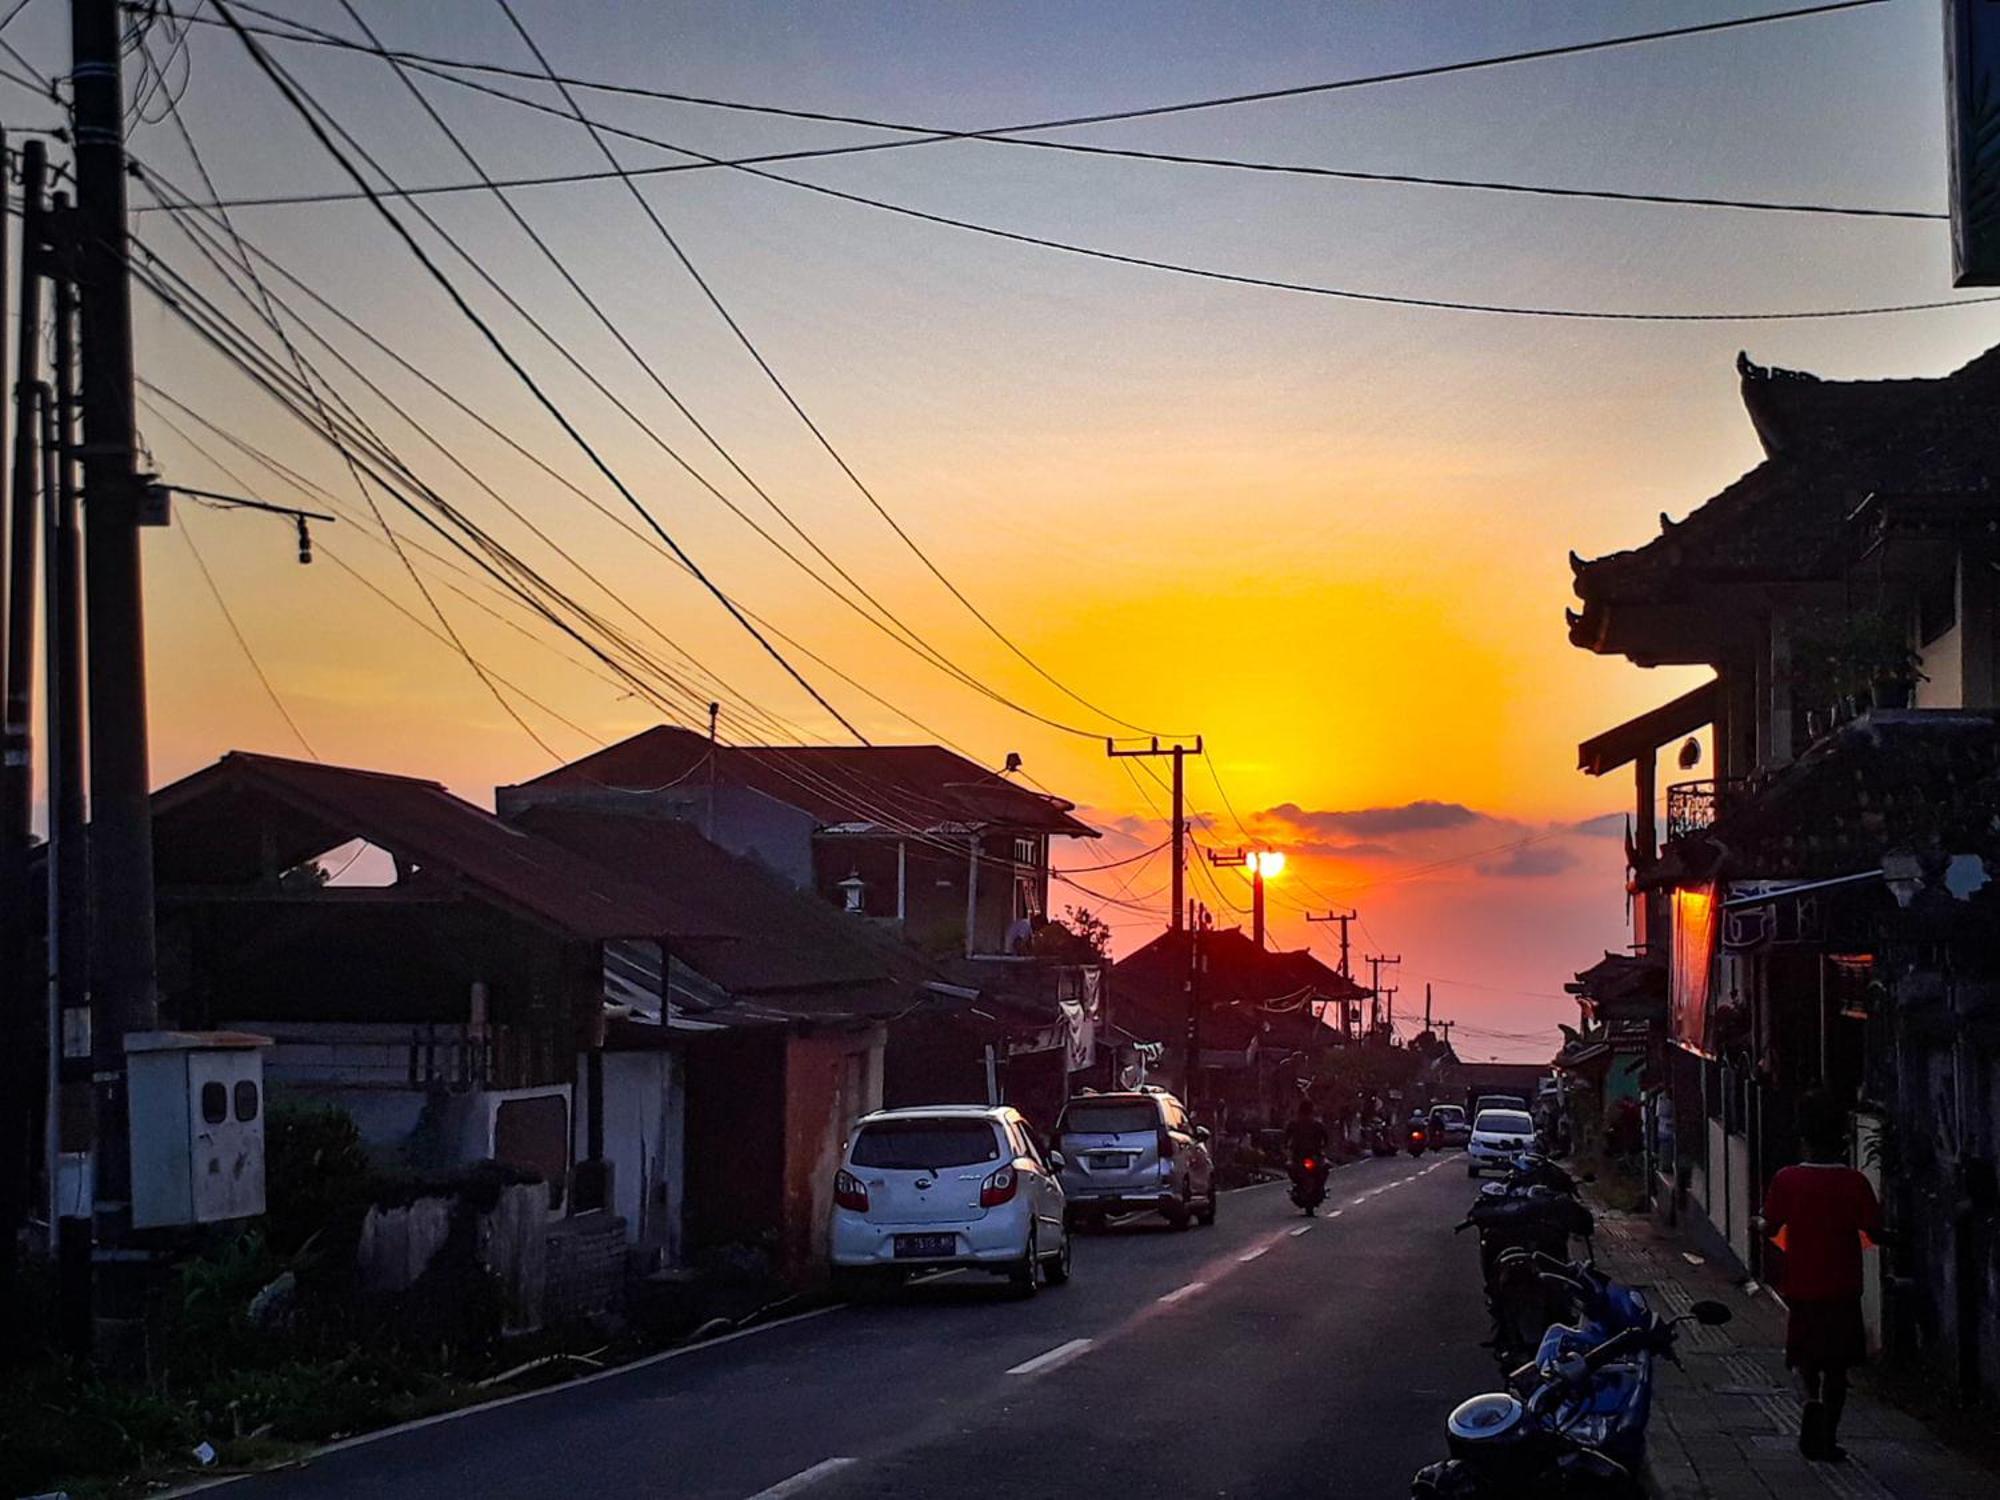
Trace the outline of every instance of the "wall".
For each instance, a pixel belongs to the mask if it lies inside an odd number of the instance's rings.
[[[780,1028],[759,1026],[694,1037],[686,1048],[685,1097],[686,1112],[684,1242],[689,1255],[728,1244],[757,1244],[776,1251],[783,1208],[786,1101],[785,1036]]]
[[[884,1031],[878,1026],[868,1032],[791,1037],[786,1056],[786,1145],[781,1266],[787,1277],[813,1278],[825,1264],[833,1180],[854,1120],[882,1105]]]
[[[678,1053],[666,1050],[608,1051],[603,1054],[603,1153],[613,1170],[613,1212],[624,1220],[630,1242],[674,1264],[682,1251],[684,1089]],[[580,1161],[590,1130],[587,1103],[580,1103],[573,1135],[575,1154]]]
[[[1963,635],[1961,625],[1955,625],[1922,649],[1922,670],[1927,680],[1917,681],[1913,702],[1916,708],[1955,708],[1963,706]]]

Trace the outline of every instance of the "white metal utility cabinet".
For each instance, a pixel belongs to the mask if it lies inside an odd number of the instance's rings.
[[[129,1081],[133,1225],[141,1228],[210,1223],[259,1215],[265,1210],[263,1049],[272,1044],[268,1037],[238,1032],[157,1031],[128,1034],[125,1039]]]

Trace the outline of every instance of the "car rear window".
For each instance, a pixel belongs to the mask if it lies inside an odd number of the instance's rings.
[[[1533,1122],[1527,1114],[1513,1111],[1487,1110],[1478,1117],[1476,1128],[1483,1133],[1527,1135],[1534,1132]]]
[[[1157,1106],[1150,1102],[1131,1101],[1078,1104],[1070,1106],[1063,1118],[1061,1129],[1064,1133],[1119,1134],[1152,1132],[1159,1128],[1160,1118]]]
[[[1432,1109],[1432,1116],[1440,1121],[1453,1122],[1462,1122],[1464,1118],[1464,1110],[1451,1106],[1442,1106]]]
[[[854,1166],[909,1170],[962,1166],[998,1160],[1000,1154],[995,1130],[988,1121],[977,1119],[914,1119],[877,1122],[863,1127],[856,1138],[850,1156]]]

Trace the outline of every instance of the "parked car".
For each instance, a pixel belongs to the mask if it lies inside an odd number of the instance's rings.
[[[1437,1149],[1448,1149],[1466,1146],[1471,1133],[1465,1109],[1456,1105],[1434,1105],[1429,1112],[1432,1145]]]
[[[1062,1177],[1072,1222],[1100,1224],[1110,1213],[1156,1210],[1178,1228],[1197,1221],[1212,1226],[1217,1215],[1218,1195],[1207,1127],[1192,1126],[1179,1099],[1164,1090],[1146,1089],[1130,1092],[1087,1094],[1069,1100],[1055,1132],[1065,1162]]]
[[[1467,1148],[1468,1176],[1476,1178],[1486,1171],[1505,1171],[1519,1154],[1534,1148],[1536,1133],[1532,1118],[1526,1111],[1509,1108],[1487,1108],[1476,1114]]]
[[[915,1270],[965,1267],[1008,1276],[1024,1294],[1069,1281],[1072,1255],[1058,1152],[1044,1153],[1020,1113],[1011,1107],[940,1105],[877,1111],[858,1121],[835,1177],[829,1248],[835,1282],[851,1294],[893,1285]]]
[[[1490,1109],[1506,1110],[1529,1113],[1529,1102],[1522,1096],[1503,1094],[1485,1094],[1477,1097],[1473,1106],[1472,1115],[1475,1122],[1480,1113]]]

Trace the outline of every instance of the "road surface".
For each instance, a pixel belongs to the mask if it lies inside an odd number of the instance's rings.
[[[1461,1398],[1494,1385],[1473,1247],[1451,1232],[1471,1194],[1460,1155],[1365,1160],[1334,1173],[1322,1218],[1304,1220],[1277,1183],[1224,1194],[1218,1226],[1177,1231],[1147,1220],[1078,1238],[1073,1282],[1020,1301],[995,1279],[957,1275],[922,1284],[889,1305],[836,1308],[596,1379],[343,1447],[299,1468],[233,1483],[228,1500],[430,1500],[442,1494],[492,1500],[859,1500],[863,1497],[1401,1496],[1418,1465],[1440,1455],[1443,1418]]]

